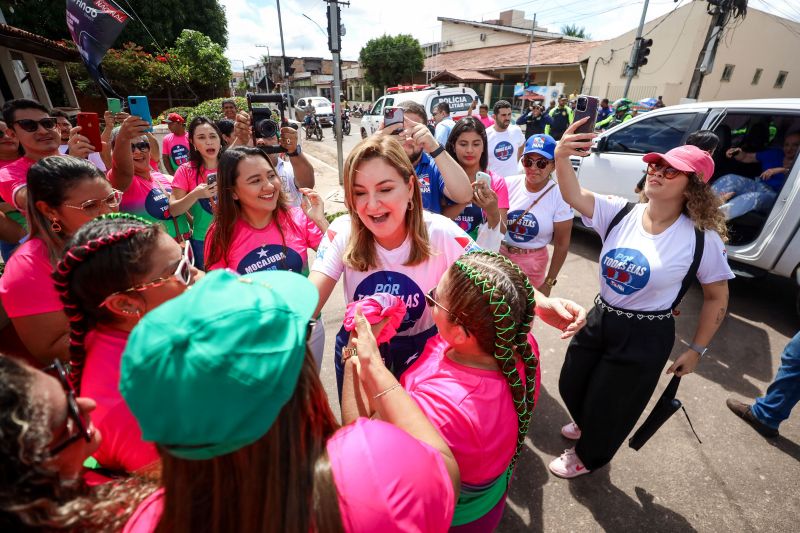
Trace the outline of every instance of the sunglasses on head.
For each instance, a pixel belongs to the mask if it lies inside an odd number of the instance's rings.
[[[138,149],[140,151],[148,151],[150,150],[150,146],[148,142],[146,141],[142,141],[135,143],[131,143],[131,151],[134,152]]]
[[[12,124],[19,125],[25,132],[33,133],[37,131],[40,126],[46,130],[51,130],[57,128],[57,119],[52,117],[48,117],[37,120],[25,119],[15,120]]]
[[[546,159],[535,159],[528,157],[524,157],[522,163],[524,167],[529,168],[535,165],[539,169],[545,169],[550,163],[550,161]]]
[[[647,172],[649,174],[661,173],[667,179],[673,179],[680,174],[685,174],[684,172],[660,163],[651,163],[648,165]]]
[[[59,360],[55,360],[53,364],[43,369],[44,372],[52,374],[58,379],[66,395],[67,403],[67,418],[66,416],[67,435],[63,440],[49,450],[52,455],[56,455],[78,440],[83,439],[87,442],[91,442],[92,435],[77,403],[75,390],[69,380],[67,370],[63,363]]]

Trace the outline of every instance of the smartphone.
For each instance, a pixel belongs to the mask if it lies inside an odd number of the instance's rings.
[[[153,131],[152,124],[152,120],[148,100],[146,96],[128,96],[128,105],[130,114],[139,117],[143,120],[147,121],[151,126],[145,131],[151,132]]]
[[[576,109],[574,115],[574,121],[577,121],[585,117],[589,117],[588,121],[575,130],[575,133],[594,133],[599,105],[599,98],[586,95],[580,95],[577,100]]]
[[[487,186],[491,188],[491,177],[488,173],[480,171],[476,173],[476,182],[479,181],[484,181]]]
[[[206,179],[207,183],[209,186],[213,185],[216,181],[217,177],[217,173],[209,173]]]
[[[94,146],[96,152],[100,152],[102,149],[102,144],[98,114],[89,112],[81,112],[77,114],[77,125],[81,127],[80,134],[88,138],[90,143]]]
[[[107,105],[108,111],[112,113],[112,115],[116,115],[122,111],[122,107],[120,99],[115,98],[107,98]]]
[[[392,125],[402,125],[404,121],[404,112],[402,108],[398,107],[385,107],[384,110],[384,128],[388,127]],[[395,133],[399,133],[400,129]]]

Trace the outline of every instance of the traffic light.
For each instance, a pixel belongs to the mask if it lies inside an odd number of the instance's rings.
[[[648,60],[647,56],[649,56],[651,51],[650,48],[653,43],[653,39],[639,38],[639,44],[637,54],[635,61],[635,68],[641,67],[647,64]]]

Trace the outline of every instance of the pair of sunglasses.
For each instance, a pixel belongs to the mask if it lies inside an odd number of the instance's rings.
[[[550,161],[545,159],[535,159],[527,157],[523,157],[522,163],[524,167],[529,168],[535,165],[539,169],[544,170],[550,163]]]
[[[647,173],[649,174],[662,173],[666,179],[673,179],[684,172],[660,163],[650,163],[647,168]]]
[[[123,194],[121,191],[115,189],[108,196],[102,199],[94,199],[88,200],[77,206],[68,204],[64,204],[65,207],[69,207],[75,209],[79,209],[88,215],[94,217],[99,214],[103,203],[107,207],[112,210],[116,209],[120,205]]]
[[[66,395],[67,403],[67,416],[66,420],[67,430],[67,437],[50,449],[51,455],[56,455],[72,444],[82,439],[89,443],[92,439],[92,435],[77,403],[75,390],[69,380],[67,369],[61,361],[56,359],[53,364],[42,370],[45,372],[53,374],[59,381]]]
[[[465,324],[453,313],[443,306],[437,301],[436,292],[436,287],[433,287],[425,296],[426,304],[431,308],[435,306],[438,307],[450,315],[453,319],[455,323],[465,328],[466,329]]]
[[[150,147],[149,143],[145,141],[135,143],[131,143],[131,151],[134,152],[138,149],[140,151],[149,151]]]
[[[57,128],[57,119],[53,117],[47,117],[38,120],[26,119],[15,120],[13,124],[19,125],[25,132],[33,133],[37,131],[40,126],[46,130],[52,130]]]

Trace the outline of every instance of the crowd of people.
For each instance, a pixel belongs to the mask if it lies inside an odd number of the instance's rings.
[[[7,102],[0,127],[0,237],[5,267],[1,277],[0,442],[4,456],[0,488],[0,524],[4,530],[37,529],[151,531],[492,531],[497,527],[535,411],[540,385],[540,348],[531,331],[536,317],[571,340],[560,374],[559,391],[572,420],[562,420],[561,434],[576,443],[548,465],[553,474],[566,479],[589,474],[611,461],[648,403],[675,343],[675,311],[695,277],[702,285],[703,301],[692,342],[666,370],[682,377],[694,370],[725,316],[731,272],[725,257],[726,224],[719,195],[708,183],[714,173],[713,150],[695,143],[643,156],[647,166],[640,204],[594,194],[579,185],[569,157],[585,157],[595,135],[575,132],[587,119],[575,121],[565,98],[548,113],[537,107],[524,116],[525,134],[511,119],[511,104],[503,100],[455,122],[445,102],[435,107],[431,132],[427,110],[413,102],[401,102],[405,120],[361,141],[346,158],[343,177],[346,213],[330,222],[294,127],[278,126],[272,138],[254,138],[249,115],[225,99],[222,121],[168,114],[169,133],[160,144],[140,116],[106,113],[101,146],[95,146],[64,116],[28,99]],[[574,209],[601,237],[599,293],[588,313],[575,302],[552,295],[569,249]],[[333,347],[327,346],[321,312],[341,279],[346,307]],[[328,398],[319,378],[320,368],[334,363],[339,397]],[[763,416],[768,406],[744,407],[739,416]],[[735,153],[729,157],[765,160],[760,154]],[[341,421],[331,412],[331,402],[341,403]]]

